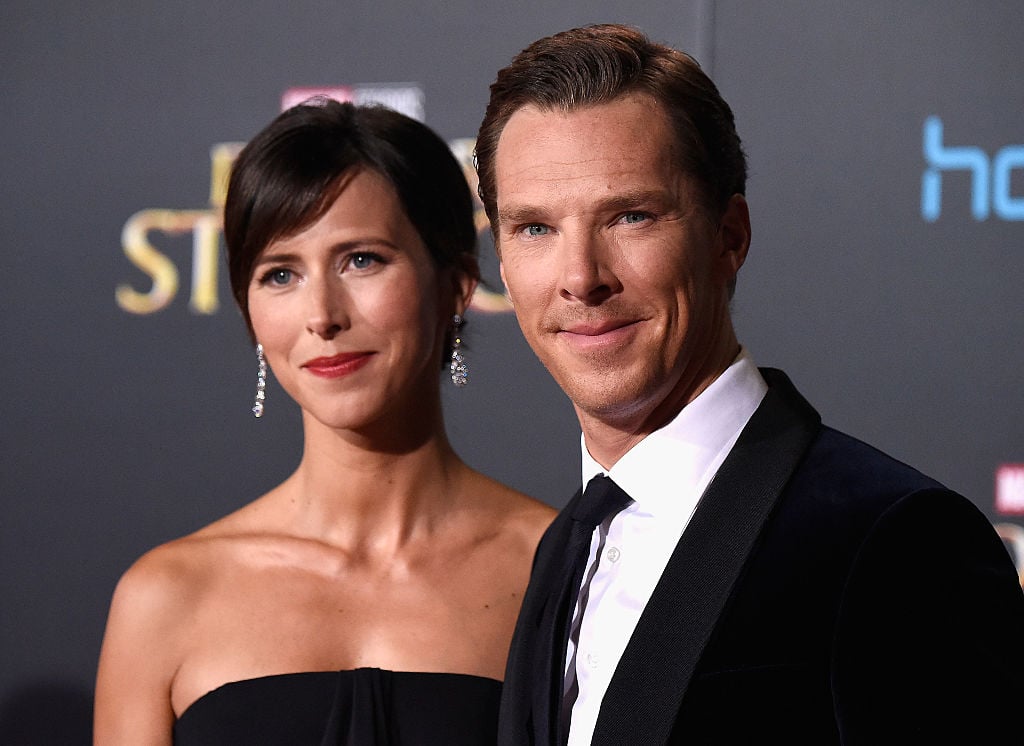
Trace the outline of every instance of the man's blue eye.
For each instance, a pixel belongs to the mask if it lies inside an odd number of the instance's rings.
[[[644,221],[647,219],[647,215],[643,213],[639,212],[632,212],[624,214],[622,218],[623,222],[628,223],[639,223]]]
[[[533,237],[545,235],[548,231],[548,228],[545,226],[537,224],[526,226],[525,231],[526,235]]]

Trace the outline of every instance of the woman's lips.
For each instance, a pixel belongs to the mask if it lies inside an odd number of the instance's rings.
[[[356,352],[352,353],[344,353],[328,357],[321,357],[309,360],[301,366],[312,374],[322,378],[336,378],[351,374],[365,365],[370,359],[373,353],[365,352]]]

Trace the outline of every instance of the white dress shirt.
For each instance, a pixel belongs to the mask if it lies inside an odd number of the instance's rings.
[[[576,604],[567,651],[563,708],[572,707],[568,746],[590,745],[602,700],[618,662],[655,587],[700,498],[768,389],[748,353],[743,349],[732,365],[667,425],[643,439],[615,463],[607,473],[635,502],[594,529],[587,568]],[[582,485],[605,470],[591,458],[582,438]]]

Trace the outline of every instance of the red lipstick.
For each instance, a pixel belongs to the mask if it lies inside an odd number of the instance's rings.
[[[372,353],[364,352],[354,352],[350,353],[342,353],[334,356],[314,358],[304,363],[302,367],[317,377],[326,378],[339,378],[355,372],[365,365],[370,360]]]

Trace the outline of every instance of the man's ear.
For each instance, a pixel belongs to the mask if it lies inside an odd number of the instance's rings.
[[[745,261],[751,241],[751,230],[748,206],[744,196],[740,194],[734,194],[730,199],[721,217],[718,231],[719,251],[718,256],[721,261],[721,270],[726,273],[729,286],[735,285],[737,273]]]
[[[501,280],[505,290],[505,296],[509,303],[514,309],[514,302],[511,293],[511,291],[506,280],[504,264],[500,259],[500,253],[499,255],[499,271]]]

